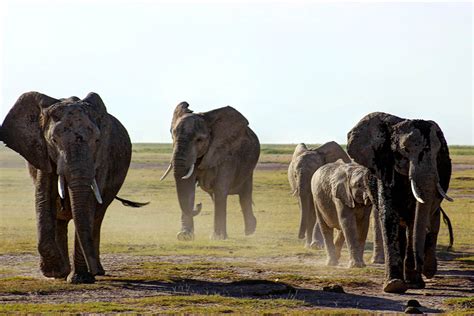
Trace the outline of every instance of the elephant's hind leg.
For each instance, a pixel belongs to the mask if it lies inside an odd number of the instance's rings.
[[[253,181],[251,176],[250,179],[246,181],[239,195],[239,200],[243,214],[244,218],[245,228],[245,235],[250,235],[255,233],[257,222],[253,212],[253,203],[252,199]]]

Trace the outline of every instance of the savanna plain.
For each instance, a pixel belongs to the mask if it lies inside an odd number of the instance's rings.
[[[449,194],[456,200],[452,203],[443,202],[443,207],[451,218],[455,238],[453,250],[447,251],[449,237],[447,227],[442,222],[438,244],[439,272],[422,290],[410,290],[402,295],[382,293],[383,265],[369,264],[373,244],[370,231],[364,258],[368,267],[347,269],[348,255],[345,247],[338,267],[325,267],[325,250],[305,249],[303,241],[297,239],[297,230],[300,216],[297,200],[291,196],[287,178],[287,168],[295,145],[262,145],[262,151],[254,177],[254,211],[257,218],[257,232],[252,236],[244,237],[243,220],[237,196],[229,197],[227,222],[229,239],[222,241],[210,240],[213,223],[212,201],[208,195],[199,190],[195,201],[203,203],[202,213],[195,218],[195,241],[180,242],[175,237],[180,227],[180,211],[172,177],[160,182],[159,178],[166,168],[171,155],[171,144],[134,144],[131,168],[119,196],[127,199],[152,202],[148,206],[138,209],[125,207],[115,200],[109,208],[102,227],[101,256],[107,274],[91,285],[69,285],[65,281],[44,278],[39,271],[39,257],[36,250],[36,223],[34,207],[34,189],[22,158],[8,148],[0,147],[0,313],[18,312],[25,313],[125,313],[176,313],[365,314],[403,312],[409,299],[417,299],[426,313],[474,314],[474,147],[458,146],[449,147],[454,165]],[[324,289],[332,285],[341,285],[345,293],[336,293]],[[72,222],[69,227],[70,251],[72,246],[74,228]]]

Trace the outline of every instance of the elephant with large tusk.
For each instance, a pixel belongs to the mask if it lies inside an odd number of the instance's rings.
[[[199,186],[210,195],[214,203],[214,239],[227,239],[226,221],[227,203],[227,196],[231,194],[238,194],[244,217],[246,235],[254,233],[256,226],[256,219],[253,213],[252,204],[253,172],[259,157],[260,145],[257,136],[248,126],[248,121],[240,112],[229,106],[202,113],[192,113],[187,102],[182,102],[175,109],[171,126],[171,130],[173,141],[173,153],[171,162],[161,179],[162,181],[173,169],[179,203],[181,208],[181,230],[177,236],[179,240],[192,240],[194,236],[194,222],[193,217],[198,214],[202,204],[194,205],[196,187]]]
[[[90,93],[82,100],[76,97],[64,99],[56,99],[37,92],[30,92],[22,94],[7,115],[0,129],[1,140],[9,147],[24,157],[28,162],[29,169],[35,185],[35,190],[38,236],[38,250],[41,258],[40,269],[45,276],[59,278],[67,277],[69,283],[93,283],[96,275],[106,274],[99,259],[100,228],[107,208],[114,199],[125,179],[131,159],[131,144],[127,131],[116,118],[107,113],[106,107],[98,94]],[[72,269],[69,260],[67,234],[68,223],[72,219],[76,228]],[[139,207],[147,203],[138,203],[118,198],[125,205]]]
[[[382,225],[385,254],[385,277],[384,292],[404,293],[408,288],[423,288],[425,284],[421,275],[431,279],[437,271],[436,248],[440,222],[441,203],[443,199],[453,201],[446,193],[448,189],[451,175],[451,161],[447,144],[442,131],[436,123],[432,121],[403,119],[386,113],[376,112],[363,117],[348,134],[348,153],[355,161],[369,169],[377,177],[377,185],[374,185],[372,195],[378,198],[377,207]]]

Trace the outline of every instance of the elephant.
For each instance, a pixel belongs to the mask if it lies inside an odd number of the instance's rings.
[[[340,159],[335,162],[326,164],[318,169],[314,174],[311,180],[311,189],[318,220],[323,236],[328,259],[326,265],[331,266],[337,265],[340,257],[342,246],[345,240],[348,247],[350,260],[348,266],[349,268],[366,266],[363,259],[364,249],[368,231],[373,200],[369,187],[370,174],[368,169],[356,163],[346,163]],[[335,242],[333,235],[334,228],[337,232]]]
[[[434,121],[405,119],[382,112],[374,112],[363,117],[348,133],[348,153],[358,163],[368,168],[377,179],[370,187],[373,195],[377,197],[376,206],[381,219],[385,256],[385,278],[383,290],[390,293],[403,293],[410,288],[425,288],[425,283],[422,274],[428,279],[433,277],[437,271],[436,246],[440,223],[441,203],[443,199],[453,201],[446,193],[449,186],[452,166],[448,147],[442,131]]]
[[[241,113],[232,107],[228,106],[201,113],[194,113],[187,102],[182,102],[175,107],[171,125],[171,131],[173,142],[173,153],[169,166],[161,178],[162,180],[173,170],[179,204],[181,209],[181,229],[177,235],[178,240],[194,240],[194,222],[193,217],[198,214],[202,206],[201,202],[195,206],[195,191],[198,186],[210,195],[214,204],[214,231],[211,238],[219,240],[227,239],[226,215],[227,211],[227,196],[238,194],[244,218],[246,236],[255,233],[257,221],[253,213],[252,193],[253,189],[253,172],[260,155],[260,143],[254,132],[248,127],[249,123]]]
[[[288,178],[292,194],[297,197],[301,213],[301,217],[298,235],[298,239],[305,239],[305,244],[307,248],[312,247],[320,247],[324,244],[319,225],[316,222],[316,215],[311,192],[311,178],[316,170],[325,164],[340,159],[347,163],[351,161],[349,157],[342,147],[334,141],[330,141],[316,148],[309,149],[303,142],[297,145],[288,168]]]
[[[35,186],[35,200],[38,240],[37,248],[40,255],[40,270],[45,277],[66,278],[69,283],[95,283],[95,275],[106,274],[99,259],[100,230],[106,209],[115,198],[125,179],[131,159],[131,144],[127,131],[116,118],[109,114],[100,96],[95,93],[90,93],[82,100],[76,97],[58,99],[36,92],[27,92],[20,96],[7,115],[1,127],[1,139],[8,147],[17,152],[27,160],[29,172]],[[67,225],[72,218],[75,226],[75,234],[72,269],[69,260],[67,234]],[[129,206],[140,207],[147,203],[138,203],[118,198]]]

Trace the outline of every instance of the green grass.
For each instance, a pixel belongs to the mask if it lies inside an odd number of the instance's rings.
[[[262,145],[261,163],[279,163],[282,167],[275,170],[258,169],[254,176],[254,211],[258,221],[256,235],[244,237],[243,217],[236,196],[229,197],[227,218],[229,239],[224,241],[213,241],[209,238],[213,228],[213,210],[211,198],[201,190],[197,191],[196,202],[203,202],[203,211],[195,219],[195,240],[191,242],[180,242],[175,238],[180,226],[180,211],[172,177],[162,182],[158,181],[171,157],[171,144],[134,144],[132,162],[139,165],[130,169],[119,196],[137,201],[151,201],[150,205],[140,209],[127,208],[114,201],[109,208],[103,223],[101,253],[143,255],[143,261],[135,264],[122,263],[121,271],[126,275],[103,277],[99,283],[87,288],[108,289],[114,285],[110,281],[125,278],[133,280],[168,281],[178,278],[206,279],[228,281],[243,279],[250,275],[267,280],[277,280],[296,286],[322,286],[334,283],[351,286],[380,287],[369,278],[383,278],[383,269],[370,266],[362,269],[328,268],[324,267],[325,251],[304,249],[302,241],[296,238],[300,215],[297,200],[291,196],[285,169],[296,145]],[[8,149],[0,147],[0,255],[33,254],[37,261],[7,267],[0,262],[0,293],[41,293],[83,291],[82,286],[71,286],[62,281],[48,280],[41,278],[11,276],[22,275],[23,271],[38,271],[38,259],[36,247],[36,218],[34,208],[34,189],[22,158]],[[0,304],[0,313],[15,311],[36,313],[47,312],[88,312],[92,313],[127,312],[222,313],[226,312],[247,313],[264,311],[270,313],[317,312],[298,300],[255,300],[214,296],[186,296],[168,295],[129,301],[64,304]],[[451,218],[455,236],[455,250],[466,255],[457,259],[467,268],[472,267],[474,217],[474,169],[454,171],[449,193],[456,201],[452,203],[444,202],[443,206]],[[454,163],[474,164],[474,155],[469,154],[474,147],[455,146],[452,150]],[[448,232],[442,223],[438,243],[441,249],[448,245]],[[74,228],[71,222],[69,229],[70,250],[72,249]],[[370,242],[364,257],[368,263],[371,253]],[[342,267],[347,263],[347,250],[343,249]],[[174,262],[177,256],[187,257],[188,262]],[[353,310],[335,311],[334,313],[361,313]],[[204,303],[192,306],[193,299]],[[161,260],[152,260],[157,256],[161,256]],[[322,310],[327,314],[334,310]]]
[[[137,299],[129,299],[116,302],[106,303],[48,304],[4,304],[0,305],[0,313],[18,312],[23,313],[59,313],[63,312],[74,313],[118,313],[122,312],[172,314],[225,314],[229,313],[242,314],[256,314],[291,315],[296,314],[345,315],[350,314],[354,315],[365,314],[364,311],[355,309],[321,309],[319,310],[311,309],[309,305],[302,301],[291,299],[256,299],[234,298],[217,295],[166,296],[155,296]]]

